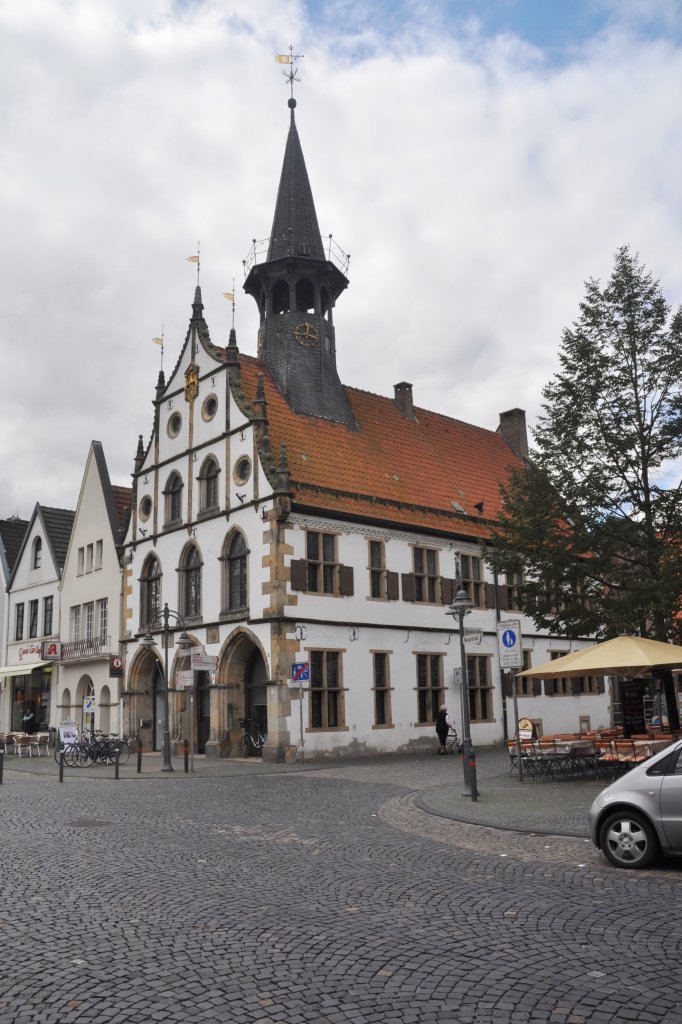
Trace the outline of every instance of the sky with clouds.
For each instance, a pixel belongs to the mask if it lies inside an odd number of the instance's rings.
[[[256,305],[242,293],[243,263],[252,242],[269,234],[288,126],[288,88],[274,55],[292,45],[300,60],[297,122],[323,235],[330,234],[350,256],[350,286],[335,307],[339,373],[344,383],[390,396],[397,381],[412,381],[415,404],[494,429],[500,412],[519,405],[534,423],[544,386],[555,371],[562,329],[575,320],[587,277],[608,278],[616,248],[630,243],[674,307],[682,303],[682,191],[679,98],[682,93],[682,0],[386,0],[96,0],[5,0],[0,7],[0,213],[2,405],[0,409],[0,517],[30,514],[35,502],[74,509],[91,439],[102,441],[113,482],[128,484],[139,433],[149,440],[160,350],[151,340],[164,329],[166,367],[174,365],[187,329],[197,270],[185,259],[201,245],[201,281],[206,317],[214,344],[227,344],[232,310],[222,295],[235,281],[237,338],[242,352],[256,354]]]

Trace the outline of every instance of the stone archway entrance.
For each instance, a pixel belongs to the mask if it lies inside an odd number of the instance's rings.
[[[122,694],[124,701],[124,732],[127,737],[142,741],[143,750],[162,750],[164,726],[164,708],[163,693],[164,683],[162,663],[153,650],[140,648],[128,674],[128,687]]]
[[[210,738],[206,743],[206,756],[230,756],[239,754],[239,745],[243,732],[238,719],[246,717],[253,719],[266,737],[268,724],[267,697],[267,667],[263,651],[251,634],[239,631],[227,643],[221,655],[215,685],[211,689],[211,727]]]

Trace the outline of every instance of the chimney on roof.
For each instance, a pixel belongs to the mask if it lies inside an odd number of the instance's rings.
[[[413,405],[412,384],[404,381],[394,385],[394,399],[404,418],[412,421],[416,421]]]
[[[504,412],[500,413],[498,432],[504,440],[517,455],[522,458],[527,458],[529,453],[525,410],[515,408]]]

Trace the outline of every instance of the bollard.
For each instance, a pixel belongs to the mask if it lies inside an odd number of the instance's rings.
[[[120,751],[117,747],[115,754],[115,780],[119,780],[119,773],[120,755]]]
[[[0,785],[2,784],[3,780],[3,775],[4,757],[4,753],[0,752]]]
[[[186,737],[183,742],[184,762],[184,772],[188,774],[189,766],[189,743]]]
[[[138,738],[137,749],[137,773],[140,774],[142,767],[142,741]]]
[[[62,749],[59,756],[59,782],[63,784],[64,778],[64,750]]]
[[[472,802],[477,802],[478,796],[476,770],[476,754],[473,746],[469,751],[469,755],[468,759],[469,765],[469,777],[471,792],[471,798]]]

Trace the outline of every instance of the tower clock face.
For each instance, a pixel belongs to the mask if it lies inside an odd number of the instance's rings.
[[[319,340],[319,332],[314,325],[307,322],[305,322],[296,326],[293,330],[293,337],[299,344],[305,347],[313,347]]]

